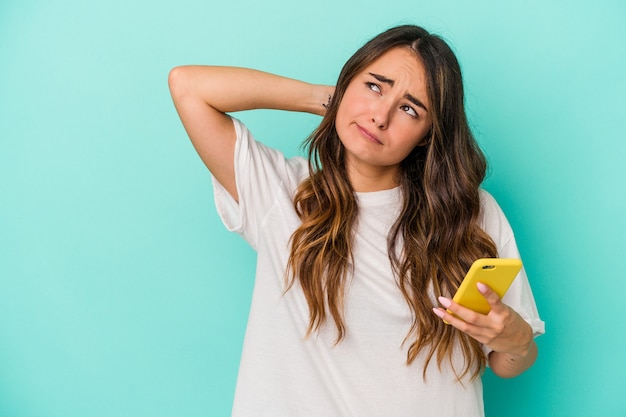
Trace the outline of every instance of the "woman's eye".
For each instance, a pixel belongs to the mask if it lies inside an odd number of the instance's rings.
[[[402,110],[411,116],[417,118],[418,116],[417,112],[410,106],[408,105],[404,105],[400,106],[401,109]]]
[[[376,84],[371,82],[367,82],[366,84],[369,89],[375,92],[380,93],[381,91],[380,87]]]

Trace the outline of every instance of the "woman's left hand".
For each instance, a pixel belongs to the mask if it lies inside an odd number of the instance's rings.
[[[530,325],[514,310],[502,302],[499,296],[486,285],[479,283],[478,288],[491,307],[490,312],[485,315],[475,312],[456,303],[446,297],[439,297],[439,301],[444,308],[433,308],[434,313],[451,325],[475,339],[495,352],[506,353],[523,357],[527,354],[533,344],[533,334]]]

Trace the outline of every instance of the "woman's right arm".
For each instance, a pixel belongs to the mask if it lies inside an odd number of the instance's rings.
[[[234,153],[236,137],[233,123],[226,113],[254,109],[273,109],[304,112],[323,115],[325,111],[323,104],[327,103],[329,97],[333,92],[333,87],[311,84],[251,69],[228,67],[194,66],[175,67],[169,74],[169,86],[176,109],[189,137],[202,160],[214,176],[237,201],[234,162]]]

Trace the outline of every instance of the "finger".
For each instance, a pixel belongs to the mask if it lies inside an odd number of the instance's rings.
[[[482,294],[491,307],[492,310],[496,312],[500,311],[504,308],[504,304],[502,303],[501,299],[496,292],[491,289],[490,287],[485,284],[478,282],[477,287],[478,291]]]
[[[466,322],[456,316],[447,310],[442,308],[437,307],[433,308],[433,312],[444,321],[445,324],[450,325],[457,328],[463,327]]]
[[[438,299],[440,303],[443,307],[447,309],[447,313],[457,317],[463,321],[468,323],[480,325],[486,317],[481,314],[476,312],[457,303],[445,297],[439,297]]]
[[[447,310],[443,308],[439,308],[435,307],[437,308],[433,308],[433,312],[447,324],[452,326],[482,343],[482,341],[484,338],[482,332],[482,328],[471,323],[465,321],[451,313]]]

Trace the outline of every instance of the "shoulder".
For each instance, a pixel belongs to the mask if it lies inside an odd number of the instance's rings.
[[[514,237],[513,231],[503,211],[493,196],[487,191],[483,189],[480,189],[481,215],[481,226],[490,236],[494,241],[499,249],[504,246]]]
[[[256,187],[265,182],[272,183],[276,185],[281,184],[286,188],[294,188],[305,178],[309,175],[308,161],[304,158],[299,156],[288,158],[279,150],[269,146],[257,140],[244,123],[236,118],[232,118],[235,129],[237,140],[235,148],[235,162],[237,174],[239,178],[238,182],[243,180],[257,182]]]
[[[487,190],[480,188],[479,192],[481,207],[482,214],[484,218],[504,217],[504,213],[496,200]]]
[[[481,205],[481,209],[484,215],[495,214],[503,212],[495,199],[487,190],[480,188],[479,191],[480,201]]]

